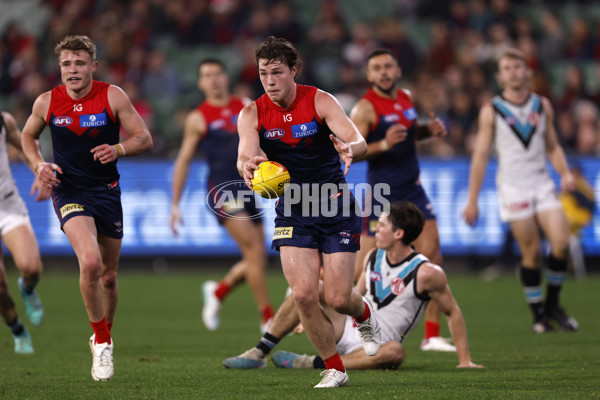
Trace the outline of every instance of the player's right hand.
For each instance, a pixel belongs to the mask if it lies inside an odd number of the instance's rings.
[[[464,210],[463,213],[463,217],[465,221],[468,225],[473,226],[476,224],[478,217],[478,206],[476,203],[472,204],[471,203],[467,203],[467,205]]]
[[[395,124],[390,126],[386,132],[385,139],[387,144],[387,148],[390,149],[398,143],[402,142],[407,139],[408,132],[407,127],[402,124]]]
[[[252,185],[252,181],[254,174],[254,170],[258,169],[258,165],[262,162],[268,161],[267,157],[259,156],[255,156],[248,160],[243,163],[242,168],[243,178],[246,184],[249,189],[253,189]]]
[[[298,325],[293,329],[293,333],[299,335],[297,334],[301,334],[305,332],[305,330],[302,324],[303,323],[298,323]]]
[[[42,185],[47,188],[51,188],[57,186],[61,181],[57,178],[56,173],[63,174],[61,167],[56,164],[47,162],[44,162],[39,164],[37,168],[37,177]]]
[[[177,226],[182,226],[183,224],[183,220],[181,216],[181,213],[178,206],[176,205],[172,205],[171,207],[170,224],[171,229],[174,235],[177,236],[178,234]]]

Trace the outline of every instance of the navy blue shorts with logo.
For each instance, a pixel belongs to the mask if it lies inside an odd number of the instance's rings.
[[[279,250],[281,246],[290,246],[304,248],[314,248],[326,254],[341,252],[355,252],[360,249],[361,219],[355,209],[355,203],[353,195],[349,204],[344,205],[340,198],[332,200],[336,203],[337,214],[331,217],[319,216],[303,216],[301,210],[293,209],[290,215],[285,215],[285,208],[279,200],[276,207],[275,227],[272,244],[273,249]]]
[[[421,184],[418,181],[402,191],[392,190],[392,193],[386,197],[391,204],[395,201],[409,201],[415,204],[417,207],[423,214],[426,220],[435,219],[435,212],[431,203]],[[381,203],[374,198],[369,199],[366,200],[371,202],[370,215],[364,218],[364,223],[365,225],[363,231],[367,232],[368,236],[375,236],[375,227],[381,214],[377,211],[384,209]]]
[[[256,200],[254,192],[245,185],[244,181],[240,180],[235,180],[216,185],[209,183],[209,190],[207,196],[207,206],[216,216],[220,225],[229,219],[237,219],[242,218],[242,214],[246,214],[254,223],[258,224],[262,223],[261,212],[256,205]]]
[[[94,220],[98,233],[116,239],[122,239],[123,235],[123,214],[121,202],[121,193],[120,188],[117,184],[115,187],[101,191],[78,191],[72,190],[66,191],[55,188],[52,193],[55,211],[60,221],[61,229],[70,218],[77,216],[91,216]]]

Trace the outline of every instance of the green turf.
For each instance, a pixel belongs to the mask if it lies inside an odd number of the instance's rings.
[[[564,305],[580,321],[581,329],[578,333],[554,333],[538,336],[530,332],[530,315],[525,305],[520,286],[516,279],[506,277],[490,283],[483,283],[475,276],[450,275],[449,282],[466,318],[473,360],[486,366],[486,370],[457,370],[455,354],[422,353],[418,348],[422,333],[422,325],[406,340],[406,362],[398,371],[350,371],[350,387],[322,390],[311,388],[321,379],[317,370],[278,370],[270,362],[266,369],[245,371],[226,370],[220,363],[224,358],[235,355],[256,344],[259,338],[257,313],[248,288],[244,286],[230,295],[222,309],[222,326],[218,332],[206,332],[201,322],[200,282],[208,278],[218,278],[225,271],[185,272],[163,274],[122,272],[119,279],[121,297],[113,334],[115,342],[115,377],[109,382],[94,382],[90,376],[91,358],[87,343],[91,331],[79,293],[77,273],[46,272],[39,289],[46,308],[46,318],[42,327],[36,328],[26,324],[33,338],[36,355],[20,356],[13,354],[13,340],[7,328],[0,330],[0,399],[250,399],[429,399],[478,399],[495,398],[518,399],[547,399],[600,398],[600,321],[597,309],[600,278],[595,276],[583,281],[567,280],[564,290]],[[277,304],[283,297],[285,282],[278,271],[270,271],[269,282],[272,301]],[[313,353],[305,336],[288,337],[279,345],[280,349]],[[9,289],[16,301],[21,318],[26,320],[13,269],[9,275]]]

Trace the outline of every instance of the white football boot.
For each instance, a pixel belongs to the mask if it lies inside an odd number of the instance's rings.
[[[379,351],[382,339],[379,325],[375,317],[374,309],[370,302],[367,298],[363,297],[367,307],[370,309],[370,318],[361,323],[357,323],[357,328],[365,353],[370,356],[375,356]]]
[[[103,343],[99,344],[95,343],[95,333],[90,338],[89,343],[90,349],[93,356],[93,363],[91,371],[91,375],[95,381],[107,381],[111,379],[114,373],[113,356],[113,352],[114,342],[111,337],[111,343]]]
[[[346,372],[342,372],[335,369],[328,369],[319,374],[323,377],[320,383],[314,386],[314,388],[328,388],[342,386],[349,386],[349,378]]]
[[[221,305],[220,300],[215,296],[215,292],[219,284],[215,281],[207,281],[202,285],[204,303],[202,313],[202,318],[205,325],[208,330],[213,331],[217,330],[219,326],[220,322],[219,316],[219,312]]]
[[[422,351],[426,351],[449,352],[456,352],[456,347],[450,343],[447,339],[439,336],[435,336],[437,337],[432,337],[428,339],[424,339],[421,343],[420,347]]]

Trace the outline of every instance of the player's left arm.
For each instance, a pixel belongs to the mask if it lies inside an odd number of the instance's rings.
[[[49,199],[51,195],[51,189],[41,184],[36,173],[35,172],[34,167],[24,153],[21,141],[21,133],[15,119],[10,113],[2,112],[2,116],[5,123],[7,136],[6,139],[7,143],[11,145],[17,152],[18,157],[23,161],[24,161],[34,174],[34,180],[31,187],[30,194],[32,196],[37,192],[35,199],[35,201],[39,201]],[[37,145],[39,146],[39,140],[36,140]]]
[[[315,106],[318,116],[325,121],[330,129],[333,133],[330,138],[345,164],[345,169],[344,174],[347,174],[352,162],[362,159],[367,154],[367,145],[365,140],[358,129],[346,114],[339,102],[330,94],[318,89],[315,98]]]
[[[575,179],[570,170],[563,149],[559,142],[557,133],[554,124],[554,115],[553,108],[550,102],[547,98],[543,97],[542,102],[543,107],[546,118],[546,134],[545,138],[546,148],[546,152],[549,160],[555,169],[560,175],[561,179],[560,183],[562,191],[571,191],[575,189]]]
[[[459,363],[456,368],[483,368],[483,366],[473,363],[471,359],[468,343],[467,330],[463,315],[448,286],[446,276],[443,270],[438,266],[431,263],[425,263],[419,269],[417,276],[417,287],[419,291],[427,293],[433,302],[437,304],[442,312],[446,315],[448,325],[453,341],[456,346]]]
[[[21,133],[19,129],[15,119],[11,114],[6,112],[2,112],[2,116],[4,120],[7,134],[6,139],[7,143],[11,145],[16,151],[18,157],[27,164],[27,165],[33,172],[33,167],[30,162],[28,158],[24,154],[21,142]],[[36,143],[39,144],[39,140],[36,139]]]
[[[90,152],[94,154],[94,160],[98,160],[103,164],[115,161],[118,157],[138,155],[151,149],[153,145],[152,137],[145,123],[133,106],[129,98],[121,88],[111,85],[108,90],[107,94],[109,105],[115,116],[120,122],[125,131],[131,136],[128,139],[115,145],[102,144],[91,149]]]

